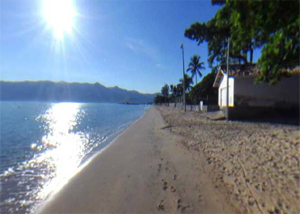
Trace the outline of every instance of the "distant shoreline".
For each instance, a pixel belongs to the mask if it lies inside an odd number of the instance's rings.
[[[0,81],[0,101],[29,101],[52,102],[73,102],[100,103],[149,103],[154,101],[155,94],[147,94],[141,93],[137,91],[128,90],[117,87],[106,87],[98,83],[93,84],[85,83],[77,83],[55,82],[44,81],[34,82],[27,81],[23,82],[12,82]]]
[[[153,103],[152,102],[144,103],[128,103],[124,102],[126,103],[120,103],[118,104],[127,105],[153,105]]]
[[[146,103],[126,103],[110,102],[96,102],[98,101],[91,102],[75,101],[61,101],[45,100],[1,100],[0,98],[0,102],[32,102],[53,103],[87,103],[104,104],[111,104],[128,105],[153,105],[153,103],[152,102]]]

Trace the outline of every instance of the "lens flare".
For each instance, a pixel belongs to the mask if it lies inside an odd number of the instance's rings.
[[[43,13],[46,20],[48,26],[52,28],[54,32],[55,38],[61,40],[63,39],[65,33],[72,33],[72,29],[74,28],[74,20],[76,13],[75,7],[73,1],[71,0],[44,0],[43,7]]]

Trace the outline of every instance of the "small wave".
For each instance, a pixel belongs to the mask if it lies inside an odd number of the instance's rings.
[[[12,159],[10,154],[1,155],[1,160],[6,162],[2,165],[0,177],[1,183],[1,191],[2,201],[0,205],[0,213],[32,213],[47,197],[52,192],[60,186],[73,175],[85,163],[94,155],[107,146],[113,139],[141,116],[145,110],[141,106],[131,107],[126,109],[119,105],[109,105],[109,109],[105,104],[93,104],[93,105],[73,103],[64,104],[56,103],[40,110],[40,112],[35,111],[33,115],[26,115],[29,113],[24,110],[24,115],[11,115],[27,118],[35,123],[37,133],[33,132],[26,132],[25,129],[14,129],[14,126],[6,126],[7,130],[1,133],[1,139],[8,138],[7,142],[18,142],[16,136],[21,134],[20,142],[19,153]],[[26,144],[22,143],[29,139],[32,139]],[[33,105],[37,105],[33,103],[27,106]],[[18,121],[17,117],[14,121]]]

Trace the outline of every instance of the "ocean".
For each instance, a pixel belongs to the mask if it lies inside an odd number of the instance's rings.
[[[94,155],[99,152],[104,148],[119,134],[123,131],[131,124],[142,116],[149,107],[144,105],[128,105],[112,104],[90,103],[58,103],[36,102],[0,102],[0,189],[0,213],[33,213],[47,198],[52,193],[60,189],[80,168],[85,163]]]

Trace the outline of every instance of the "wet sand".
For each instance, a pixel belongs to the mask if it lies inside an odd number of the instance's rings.
[[[239,213],[239,207],[234,205],[231,199],[227,197],[227,192],[220,189],[212,178],[215,169],[206,160],[206,156],[196,150],[186,146],[186,136],[170,129],[156,107],[152,107],[142,118],[132,125],[115,140],[110,146],[97,156],[62,188],[58,193],[54,195],[38,209],[37,213]],[[170,114],[166,119],[170,125]],[[162,112],[165,117],[166,112]]]

